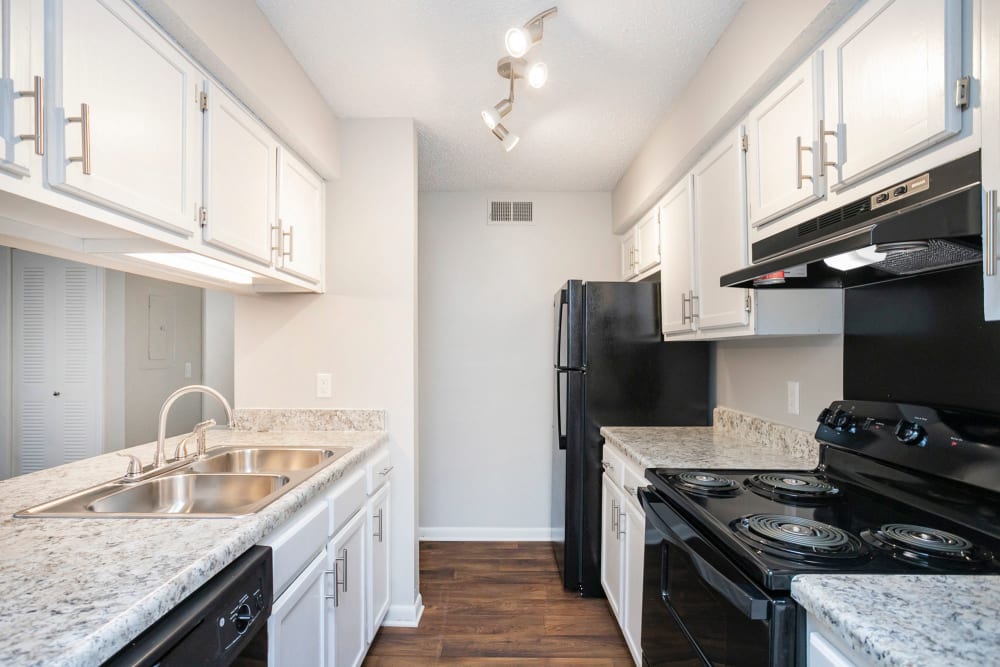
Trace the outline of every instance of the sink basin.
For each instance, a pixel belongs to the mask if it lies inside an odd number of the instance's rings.
[[[17,512],[15,517],[116,518],[220,518],[242,516],[259,511],[319,471],[351,451],[351,447],[288,447],[232,445],[209,450],[205,458],[175,462],[161,471],[147,472],[142,481],[115,480]]]
[[[289,482],[289,478],[277,475],[177,474],[138,483],[130,487],[95,500],[86,505],[86,509],[96,513],[167,514],[241,514],[247,507],[267,497]]]
[[[206,458],[192,464],[189,470],[199,473],[267,473],[278,474],[305,470],[318,466],[341,452],[334,449],[310,449],[284,447],[280,448],[251,448],[235,449],[215,454],[210,453]]]

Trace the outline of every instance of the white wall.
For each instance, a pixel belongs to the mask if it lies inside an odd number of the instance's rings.
[[[815,429],[815,419],[819,412],[832,401],[843,398],[843,335],[829,335],[735,340],[714,343],[716,404],[756,415],[766,419],[811,431]],[[790,415],[787,410],[787,381],[798,381],[800,385],[800,415]]]
[[[798,61],[814,48],[822,36],[849,12],[858,0],[747,0],[686,88],[666,114],[620,179],[613,192],[613,226],[616,232],[623,232],[642,215],[692,166],[699,156],[725,131],[736,126],[743,114]]]
[[[552,298],[566,279],[617,280],[619,243],[610,231],[610,193],[430,193],[421,194],[419,219],[420,285],[421,447],[420,534],[432,539],[549,539],[552,441]],[[535,226],[502,227],[486,225],[487,203],[490,199],[534,200]]]
[[[125,386],[124,391],[125,447],[156,440],[159,410],[167,396],[181,386],[201,383],[202,339],[202,289],[126,273],[124,294],[125,302]],[[167,355],[162,359],[150,359],[148,345],[150,333],[149,300],[151,294],[163,298],[168,304],[168,316],[166,322]],[[187,432],[202,419],[201,402],[197,394],[179,399],[171,409],[167,425],[167,435],[174,435]],[[184,366],[189,363],[191,367],[190,375],[186,374]]]
[[[415,621],[419,611],[416,524],[418,510],[417,367],[417,180],[415,127],[409,118],[341,121],[341,178],[327,185],[327,217],[326,294],[237,297],[235,307],[235,400],[240,408],[385,408],[387,424],[394,467],[392,511],[392,599],[388,622],[402,624]],[[315,397],[316,372],[330,372],[333,377],[332,399]]]
[[[232,294],[211,290],[204,290],[202,322],[203,328],[202,363],[202,383],[216,389],[229,401],[231,406],[234,402],[234,298]],[[203,395],[202,400],[202,419],[214,418],[219,425],[226,423],[225,411],[214,397]]]

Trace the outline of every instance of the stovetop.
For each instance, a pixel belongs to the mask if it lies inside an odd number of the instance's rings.
[[[692,526],[760,585],[771,591],[788,591],[794,575],[810,573],[926,574],[1000,573],[1000,495],[995,493],[997,467],[1000,460],[1000,417],[977,417],[910,405],[835,402],[820,415],[817,437],[821,444],[820,466],[813,471],[650,469],[645,475],[655,488]],[[966,471],[975,464],[974,476]]]

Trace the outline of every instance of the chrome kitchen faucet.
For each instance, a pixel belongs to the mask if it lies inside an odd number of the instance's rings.
[[[175,401],[182,396],[191,393],[204,393],[212,396],[218,400],[226,413],[227,425],[231,430],[234,426],[234,420],[231,406],[223,395],[213,388],[203,385],[189,385],[176,390],[168,396],[160,410],[158,427],[157,444],[153,465],[154,470],[166,464],[165,448],[166,430],[166,424],[169,411]],[[207,422],[202,422],[195,427],[195,431],[198,435],[199,455],[205,453],[205,441],[204,430],[210,426]],[[210,420],[214,426],[214,421]]]

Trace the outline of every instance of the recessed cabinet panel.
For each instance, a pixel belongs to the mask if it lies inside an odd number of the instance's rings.
[[[365,616],[366,578],[366,513],[361,509],[331,541],[327,548],[327,569],[331,589],[327,596],[326,632],[327,638],[327,664],[339,667],[356,667],[360,665],[367,649]]]
[[[636,229],[632,229],[626,235],[620,243],[621,253],[621,275],[624,280],[634,277],[638,273],[637,268],[637,264],[638,260],[637,255],[638,250]]]
[[[815,163],[816,143],[820,107],[817,103],[817,69],[818,58],[814,57],[805,62],[749,113],[746,123],[748,138],[748,187],[750,224],[758,228],[817,199],[823,194]]]
[[[660,243],[658,211],[655,209],[637,224],[636,232],[639,258],[637,270],[640,274],[660,264]]]
[[[277,233],[272,228],[275,210],[277,143],[265,127],[217,87],[209,85],[205,125],[205,162],[206,166],[205,195],[206,216],[204,236],[206,242],[268,265],[272,262],[272,244]]]
[[[390,569],[389,565],[391,532],[390,519],[390,495],[391,483],[386,483],[368,502],[369,519],[368,534],[371,541],[371,555],[369,559],[370,567],[368,605],[368,626],[367,639],[369,643],[373,640],[388,610],[390,599]]]
[[[0,16],[0,92],[0,170],[18,177],[30,176],[35,149],[42,150],[44,133],[44,118],[40,115],[44,110],[44,73],[41,55],[42,43],[42,4],[37,0],[2,0]],[[36,98],[36,75],[41,96]]]
[[[739,132],[733,131],[697,164],[692,173],[694,218],[698,227],[696,242],[697,305],[698,325],[701,329],[708,329],[748,325],[747,290],[719,286],[719,276],[744,265],[747,252],[743,183],[744,179],[744,165]]]
[[[277,222],[281,236],[278,245],[278,267],[283,271],[318,283],[322,277],[323,256],[325,251],[324,234],[324,183],[316,174],[287,150],[279,147],[278,198]]]
[[[662,257],[661,280],[661,311],[663,334],[693,331],[695,327],[692,315],[693,275],[692,255],[694,240],[694,232],[692,215],[690,177],[685,177],[659,204],[659,213]]]
[[[864,7],[841,28],[827,44],[828,118],[836,122],[837,144],[839,170],[831,169],[832,189],[837,190],[886,168],[959,132],[961,128],[961,110],[956,106],[954,95],[956,81],[961,75],[961,0],[882,0]]]
[[[49,182],[56,188],[189,236],[197,228],[195,206],[200,194],[200,163],[201,115],[197,97],[201,77],[194,65],[124,3],[114,0],[66,1],[47,4],[50,21],[61,27],[62,43],[49,45],[48,53],[58,53],[56,81],[50,81],[52,112],[49,116]]]
[[[622,494],[606,472],[602,478],[602,521],[601,544],[601,582],[608,599],[609,606],[617,618],[621,619],[621,612],[622,561],[620,539],[618,534],[620,514],[624,512],[622,505]]]

